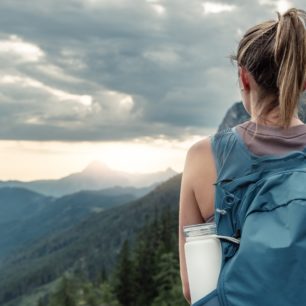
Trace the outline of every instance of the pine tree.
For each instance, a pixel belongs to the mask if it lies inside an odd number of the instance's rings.
[[[52,295],[48,306],[77,306],[77,289],[75,279],[69,278],[67,276],[63,276],[63,277],[58,287],[56,292]]]
[[[157,234],[158,228],[157,226],[147,226],[143,231],[139,237],[137,245],[136,244],[134,253],[135,271],[135,284],[137,295],[134,306],[150,305],[157,293],[156,288],[154,277],[157,270],[157,260],[156,253],[159,249],[160,239]]]
[[[167,252],[171,252],[173,244],[173,231],[177,229],[174,229],[173,226],[173,222],[171,214],[169,207],[166,207],[162,213],[161,222],[161,241],[163,241],[163,243],[165,250],[163,251]]]
[[[44,300],[41,296],[41,299],[40,297],[37,303],[37,306],[46,306],[45,302],[44,304]]]
[[[135,306],[134,301],[135,297],[134,296],[134,273],[133,275],[134,270],[133,263],[130,257],[130,250],[128,241],[126,240],[124,243],[122,248],[118,257],[117,268],[114,275],[114,282],[113,280],[114,286],[115,294],[118,300],[122,306]]]
[[[101,306],[120,306],[118,301],[115,296],[113,287],[109,284],[109,283],[105,282],[101,284],[99,288],[101,293]]]
[[[170,306],[174,305],[179,306],[184,306],[188,305],[184,299],[183,296],[180,283],[178,264],[174,254],[170,252],[171,253],[164,253],[161,257],[158,265],[159,271],[154,277],[157,285],[157,289],[158,293],[151,306]]]
[[[104,283],[108,280],[108,276],[104,263],[97,274],[97,278],[96,276],[95,282],[97,285],[103,283]]]

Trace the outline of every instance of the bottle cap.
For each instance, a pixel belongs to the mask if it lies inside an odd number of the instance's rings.
[[[184,229],[184,234],[186,238],[193,237],[204,236],[211,235],[215,235],[216,233],[216,224],[213,222],[209,223],[197,224],[192,225],[184,226],[183,231]]]

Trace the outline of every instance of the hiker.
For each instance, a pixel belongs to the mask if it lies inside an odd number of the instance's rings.
[[[263,175],[264,172],[256,172],[265,162],[270,166],[271,159],[282,157],[293,152],[305,153],[306,143],[306,126],[299,117],[299,108],[302,94],[306,87],[306,11],[292,8],[282,14],[278,13],[276,20],[265,21],[247,30],[239,43],[237,53],[231,57],[237,64],[239,83],[243,105],[245,109],[250,115],[250,119],[224,132],[220,131],[195,143],[187,152],[181,185],[179,219],[179,239],[180,271],[184,296],[190,304],[190,294],[185,259],[183,226],[214,221],[218,218],[217,228],[221,229],[227,227],[236,226],[236,218],[235,209],[228,213],[225,207],[216,209],[216,205],[223,205],[220,194],[216,197],[216,183],[222,181],[225,185],[229,181],[237,179],[241,175],[256,173]],[[245,280],[245,295],[230,298],[238,303],[230,302],[224,303],[219,299],[218,303],[209,305],[222,305],[236,306],[244,298],[248,301],[248,282]],[[279,288],[278,293],[285,301],[289,294],[284,288]],[[278,302],[274,303],[264,302],[256,305],[286,305],[285,302]],[[269,292],[263,292],[262,301],[269,301]],[[288,305],[306,305],[306,300],[301,300]],[[292,165],[299,166],[296,158],[306,155],[296,154]],[[225,254],[226,259],[234,258],[236,249],[230,255]],[[251,272],[246,270],[242,273],[246,279]],[[255,268],[252,272],[254,284],[256,280]],[[239,198],[239,193],[232,192],[231,196]],[[306,288],[306,276],[302,285]],[[282,167],[291,165],[283,162]],[[227,294],[235,295],[228,289]],[[286,280],[287,275],[279,275]],[[274,288],[270,281],[270,291]],[[229,217],[229,222],[222,221]],[[246,306],[253,305],[247,301]],[[291,272],[290,279],[295,277]],[[295,273],[300,269],[296,266]],[[293,256],[292,262],[296,263]],[[271,294],[276,294],[276,289]],[[302,158],[300,163],[305,162]]]

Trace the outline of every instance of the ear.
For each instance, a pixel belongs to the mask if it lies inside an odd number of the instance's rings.
[[[244,67],[240,66],[239,67],[239,74],[243,87],[243,89],[248,91],[250,88],[250,82],[249,73]]]

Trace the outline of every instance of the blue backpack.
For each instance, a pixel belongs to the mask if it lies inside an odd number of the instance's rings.
[[[302,151],[292,151],[281,156],[271,155],[258,156],[251,153],[246,146],[234,127],[217,133],[210,137],[217,170],[217,180],[215,184],[215,219],[218,235],[240,238],[240,245],[221,239],[222,251],[222,266],[218,282],[217,289],[193,305],[200,306],[297,306],[306,305],[306,148]]]

